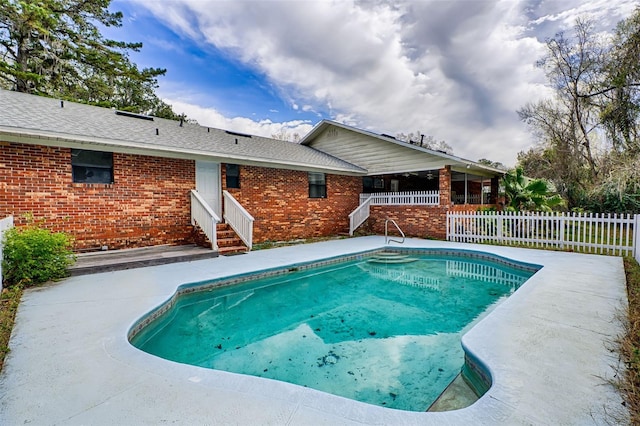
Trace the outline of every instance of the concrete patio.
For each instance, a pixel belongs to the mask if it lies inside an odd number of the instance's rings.
[[[526,284],[463,337],[464,348],[487,366],[494,382],[490,390],[474,404],[461,410],[436,413],[403,412],[365,404],[286,383],[173,363],[139,351],[127,342],[127,330],[144,314],[170,297],[178,285],[384,247],[384,237],[363,237],[251,252],[242,256],[217,258],[74,277],[25,292],[19,309],[4,369],[0,377],[0,424],[70,425],[215,424],[360,425],[364,424],[477,425],[544,425],[628,424],[628,415],[613,385],[618,361],[614,341],[624,331],[619,321],[626,311],[625,277],[621,258],[413,239],[407,240],[403,247],[447,248],[482,251],[543,266]]]

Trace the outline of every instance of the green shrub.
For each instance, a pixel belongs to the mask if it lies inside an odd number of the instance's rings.
[[[16,285],[31,286],[51,280],[62,278],[67,275],[67,268],[76,260],[71,250],[72,240],[69,236],[63,233],[55,233],[34,225],[20,228],[16,227],[10,229],[4,233],[3,242],[3,252],[2,267],[4,279],[9,286]]]

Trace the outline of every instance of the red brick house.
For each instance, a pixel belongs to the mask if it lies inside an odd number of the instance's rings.
[[[356,225],[352,218],[367,216],[365,225],[379,233],[386,217],[395,218],[407,235],[444,237],[444,216],[453,204],[494,203],[497,192],[497,177],[502,172],[466,160],[329,121],[320,122],[299,144],[48,98],[0,90],[0,217],[13,215],[18,226],[26,223],[25,214],[32,214],[52,230],[72,233],[76,250],[109,249],[195,242],[203,232],[217,250],[216,223],[228,222],[249,248],[255,242],[276,241],[351,233]]]

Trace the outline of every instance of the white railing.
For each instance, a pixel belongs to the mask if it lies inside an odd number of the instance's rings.
[[[405,268],[401,267],[399,268],[389,267],[389,263],[383,266],[364,262],[358,265],[360,269],[364,270],[374,277],[387,281],[390,281],[409,286],[441,291],[441,279],[434,277],[428,277],[421,274],[412,273]]]
[[[349,215],[350,226],[349,231],[349,235],[352,236],[355,230],[370,217],[370,209],[371,201],[370,197],[363,202],[351,213]]]
[[[456,204],[481,204],[483,203],[482,196],[481,194],[467,194],[466,199],[464,194],[457,194],[451,198],[455,205]]]
[[[250,252],[252,248],[253,232],[253,227],[254,219],[241,205],[232,195],[226,191],[223,191],[224,205],[224,219],[231,227],[245,244]]]
[[[191,220],[193,226],[198,226],[211,242],[213,250],[218,250],[217,239],[216,226],[221,220],[208,204],[196,190],[190,190],[191,198]]]
[[[517,288],[525,280],[522,275],[504,271],[494,266],[486,264],[466,261],[454,260],[446,260],[446,270],[447,276],[466,278],[503,285],[510,287]]]
[[[5,218],[0,220],[0,290],[1,292],[3,287],[2,285],[3,281],[2,268],[3,252],[3,248],[4,232],[14,226],[13,216],[9,216]]]
[[[370,198],[371,200],[371,205],[439,205],[440,199],[439,191],[410,191],[408,192],[392,192],[382,193],[360,194],[360,204]]]
[[[545,248],[557,248],[592,253],[619,255],[632,255],[638,258],[638,242],[640,234],[640,222],[637,215],[558,213],[526,212],[447,212],[447,237],[448,241],[506,244],[519,244]]]

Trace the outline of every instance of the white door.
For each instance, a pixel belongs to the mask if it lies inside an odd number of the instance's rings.
[[[221,218],[221,205],[220,201],[221,197],[220,168],[220,164],[218,163],[202,161],[196,161],[196,189],[217,215]]]

